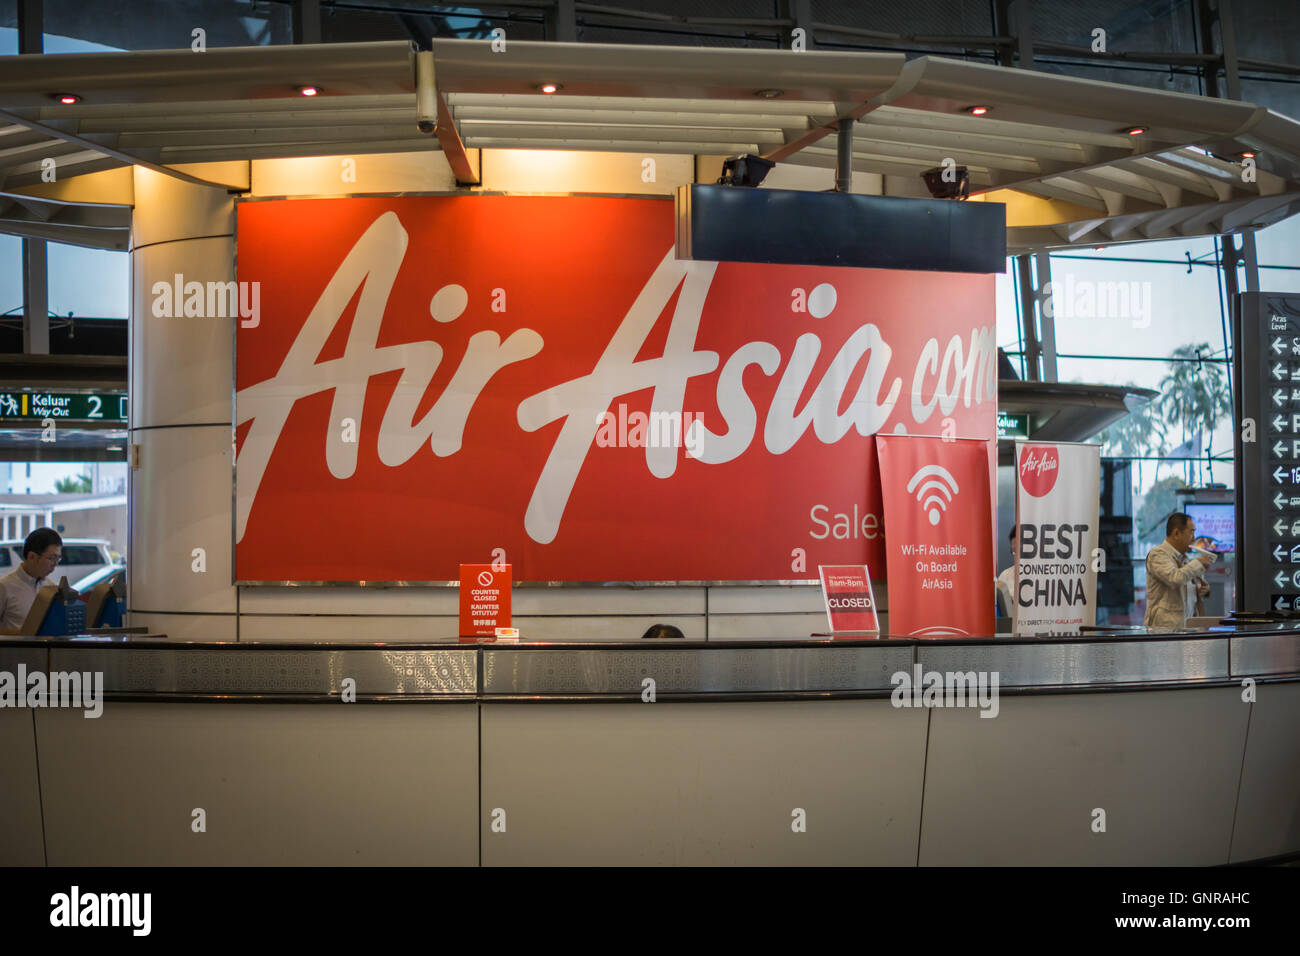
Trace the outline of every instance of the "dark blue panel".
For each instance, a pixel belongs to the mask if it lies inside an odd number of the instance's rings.
[[[1005,205],[996,203],[937,200],[706,185],[679,187],[676,198],[678,258],[784,264],[841,266],[953,272],[1005,273],[1006,247]]]

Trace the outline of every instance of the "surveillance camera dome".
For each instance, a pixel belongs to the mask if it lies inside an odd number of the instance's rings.
[[[436,123],[428,120],[421,120],[417,122],[417,128],[421,133],[428,134],[434,133],[436,129]]]

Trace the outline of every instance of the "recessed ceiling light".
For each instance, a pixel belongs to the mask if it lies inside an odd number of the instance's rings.
[[[784,93],[784,90],[771,88],[757,90],[753,95],[763,98],[772,99],[781,97]]]
[[[986,114],[990,111],[990,107],[983,105],[975,105],[964,108],[964,111],[975,116],[981,116]]]
[[[1248,151],[1240,153],[1243,159],[1254,159],[1256,155],[1253,151]]]
[[[547,82],[539,85],[537,88],[544,94],[554,94],[563,88],[561,84],[551,82]]]
[[[298,93],[303,96],[310,97],[318,95],[319,89],[315,86],[308,85],[306,86],[301,86],[296,89]]]
[[[1148,131],[1148,127],[1138,126],[1134,126],[1125,129],[1126,135],[1135,136],[1142,135]]]
[[[71,105],[79,102],[83,99],[80,95],[69,93],[59,93],[50,95],[60,103],[64,105]]]

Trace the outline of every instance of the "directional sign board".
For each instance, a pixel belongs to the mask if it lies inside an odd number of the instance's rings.
[[[1022,439],[1029,438],[1029,414],[1013,414],[999,411],[997,418],[997,436],[999,440],[1006,439]]]
[[[1239,333],[1234,363],[1235,396],[1238,418],[1236,445],[1238,606],[1243,610],[1300,610],[1300,295],[1277,293],[1245,293],[1237,296],[1234,316]]]
[[[127,419],[127,395],[123,392],[73,392],[7,391],[0,390],[0,421],[19,421],[25,423],[39,423],[47,419],[61,421],[126,423]]]

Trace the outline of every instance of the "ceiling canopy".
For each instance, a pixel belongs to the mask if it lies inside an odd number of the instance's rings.
[[[756,153],[789,165],[833,167],[838,120],[854,118],[853,170],[892,177],[885,191],[916,192],[922,172],[949,159],[969,169],[972,196],[1009,202],[1008,250],[1013,253],[1060,247],[1233,232],[1271,224],[1300,210],[1300,122],[1256,105],[937,57],[908,60],[901,54],[508,41],[503,51],[488,40],[433,40],[430,79],[438,120],[435,136],[417,130],[416,54],[406,42],[396,42],[0,57],[0,231],[110,247],[123,242],[122,223],[103,207],[35,201],[23,194],[54,164],[59,179],[135,163],[200,183],[201,173],[175,166],[218,161],[442,149],[461,181],[477,179],[477,149],[538,148],[710,155]],[[1033,214],[1019,214],[1010,197],[1032,197]],[[1252,154],[1257,167],[1247,176],[1242,154]]]

